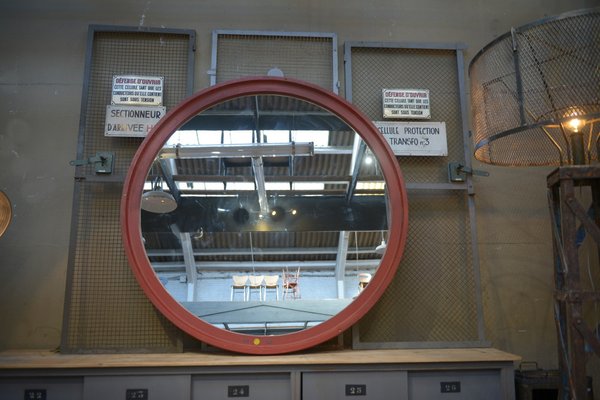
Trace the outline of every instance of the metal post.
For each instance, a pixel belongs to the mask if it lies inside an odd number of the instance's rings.
[[[570,343],[571,379],[572,385],[571,389],[572,399],[584,399],[586,382],[585,363],[586,365],[584,343],[583,338],[575,326],[581,322],[582,314],[582,305],[581,298],[577,295],[581,290],[580,279],[578,250],[576,242],[577,225],[574,213],[570,209],[566,202],[575,197],[573,180],[562,180],[561,185],[561,206],[563,237],[563,247],[568,268],[565,278],[566,285],[569,292],[567,296],[566,313],[567,328],[570,339]],[[571,298],[570,293],[576,294]]]
[[[549,202],[553,236],[554,276],[554,283],[556,292],[554,302],[554,316],[557,333],[558,349],[558,363],[561,377],[558,400],[569,400],[569,381],[570,377],[569,368],[570,363],[568,359],[568,333],[566,327],[567,322],[565,321],[566,312],[564,299],[559,294],[564,292],[564,284],[566,264],[563,261],[560,208],[560,194],[558,186],[553,186],[549,188]]]
[[[582,132],[575,132],[570,135],[570,146],[571,146],[573,165],[582,165],[586,164],[584,146],[584,138]]]
[[[595,240],[596,245],[600,246],[600,234],[598,230],[600,219],[600,168],[591,166],[571,166],[559,168],[548,176],[548,184],[554,243],[554,252],[555,266],[554,277],[556,289],[555,300],[555,319],[557,331],[559,363],[562,378],[559,395],[560,400],[586,400],[588,387],[586,368],[586,342],[596,350],[599,342],[591,335],[591,331],[583,317],[583,302],[597,299],[600,295],[598,292],[583,291],[580,273],[578,242],[578,225],[585,227],[586,234]],[[592,193],[592,208],[596,211],[593,219],[589,217],[575,195],[575,187],[590,186]]]

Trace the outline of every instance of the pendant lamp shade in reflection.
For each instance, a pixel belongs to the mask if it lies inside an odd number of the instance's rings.
[[[174,211],[177,207],[177,203],[174,197],[169,193],[163,191],[160,178],[157,178],[154,182],[152,190],[145,193],[142,196],[141,208],[146,211],[154,213],[168,213]]]
[[[378,254],[384,254],[387,247],[384,236],[383,231],[381,233],[382,237],[382,241],[381,242],[375,249],[375,253]]]
[[[382,240],[381,244],[378,245],[375,249],[375,253],[379,254],[383,254],[385,251],[387,247],[386,241]]]

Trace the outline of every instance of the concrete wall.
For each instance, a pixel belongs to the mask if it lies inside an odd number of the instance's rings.
[[[342,47],[345,41],[460,42],[467,43],[466,63],[487,43],[516,26],[560,12],[600,5],[599,0],[456,0],[385,0],[275,1],[271,0],[141,1],[23,0],[16,2],[0,1],[0,189],[12,199],[14,216],[11,226],[0,240],[0,349],[33,348],[55,348],[60,341],[70,226],[74,169],[67,164],[76,154],[87,29],[89,24],[102,24],[195,29],[197,33],[196,90],[209,85],[211,31],[215,29],[240,29],[333,32],[338,35],[341,79],[343,79]],[[551,241],[544,179],[549,169],[516,169],[498,168],[476,163],[475,167],[489,171],[490,177],[476,179],[476,196],[487,333],[495,347],[522,355],[524,359],[537,361],[542,368],[556,367],[555,335],[552,313],[552,272]]]

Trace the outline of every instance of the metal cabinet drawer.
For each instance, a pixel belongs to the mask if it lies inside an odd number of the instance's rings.
[[[0,400],[21,400],[26,399],[39,400],[51,400],[55,399],[66,400],[78,400],[83,399],[83,379],[78,377],[59,377],[47,378],[29,377],[27,378],[0,378]]]
[[[108,399],[121,400],[155,400],[159,399],[178,400],[189,400],[190,396],[190,375],[117,375],[115,376],[86,376],[84,382],[84,392],[85,400],[104,400]]]
[[[325,400],[344,399],[368,400],[375,399],[389,400],[392,399],[405,399],[406,387],[406,371],[370,371],[360,372],[307,372],[302,375],[302,398],[309,400],[321,399]]]
[[[503,398],[503,389],[501,383],[500,371],[496,370],[485,370],[459,371],[434,371],[412,372],[408,372],[408,385],[409,399],[447,400],[450,398],[454,399],[477,400],[499,400]]]
[[[276,374],[221,374],[192,376],[192,399],[197,400],[206,399],[215,400],[239,398],[243,400],[283,400],[292,398],[291,387],[290,374],[286,373]]]

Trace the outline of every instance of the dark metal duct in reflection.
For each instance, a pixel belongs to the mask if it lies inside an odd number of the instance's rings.
[[[291,142],[289,143],[270,143],[228,144],[193,146],[178,146],[170,148],[163,148],[160,153],[159,158],[243,158],[266,157],[295,156],[314,156],[314,143],[310,142]]]

